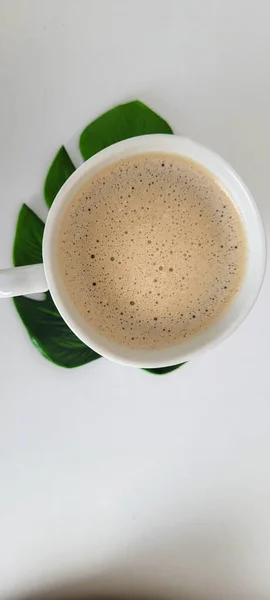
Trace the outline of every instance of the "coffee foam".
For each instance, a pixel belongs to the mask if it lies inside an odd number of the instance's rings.
[[[197,334],[215,321],[228,306],[241,286],[245,268],[247,251],[244,231],[240,217],[228,195],[210,173],[191,160],[174,155],[148,154],[122,160],[106,168],[87,183],[69,204],[65,212],[60,229],[58,255],[63,282],[71,299],[87,323],[109,338],[132,348],[162,348]]]

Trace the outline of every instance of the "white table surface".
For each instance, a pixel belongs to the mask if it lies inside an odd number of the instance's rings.
[[[0,597],[5,599],[51,585],[83,580],[88,590],[134,589],[158,592],[166,598],[189,598],[262,600],[270,598],[270,277],[268,271],[262,293],[250,316],[234,335],[215,350],[170,375],[159,377],[101,360],[73,371],[62,370],[45,361],[31,344],[10,300],[0,301],[1,350],[0,439]],[[118,103],[138,97],[170,121],[173,129],[213,148],[231,162],[250,187],[260,207],[269,237],[270,231],[269,170],[270,148],[270,5],[268,0],[143,0],[0,0],[0,266],[11,266],[11,249],[17,213],[23,201],[38,209],[40,216],[46,216],[45,204],[32,199],[41,195],[43,178],[55,151],[101,112]]]

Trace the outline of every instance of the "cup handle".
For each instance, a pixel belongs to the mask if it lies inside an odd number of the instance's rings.
[[[45,275],[43,264],[36,264],[34,265],[24,266],[0,270],[0,298],[6,298],[48,291],[48,287]]]

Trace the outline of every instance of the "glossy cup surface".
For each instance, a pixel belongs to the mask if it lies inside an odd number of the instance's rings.
[[[223,159],[213,152],[188,139],[173,135],[163,135],[158,134],[137,137],[125,140],[107,148],[89,159],[72,174],[58,193],[50,210],[46,223],[43,241],[43,256],[46,279],[55,304],[67,324],[84,343],[106,358],[135,367],[155,368],[173,365],[187,360],[219,343],[235,330],[251,310],[260,290],[264,275],[266,259],[265,234],[257,206],[250,192],[237,174]],[[248,252],[247,268],[242,287],[229,307],[218,320],[203,332],[179,344],[156,350],[133,350],[106,338],[86,323],[70,301],[61,282],[56,256],[56,250],[60,219],[64,209],[85,182],[108,165],[120,159],[150,152],[173,153],[193,159],[208,169],[221,183],[228,192],[241,215],[247,238]]]

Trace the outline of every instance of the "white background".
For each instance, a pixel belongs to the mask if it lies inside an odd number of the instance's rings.
[[[22,597],[30,589],[83,581],[88,590],[118,589],[149,590],[164,597],[200,599],[270,599],[270,279],[268,271],[262,293],[250,316],[235,334],[215,350],[170,375],[159,377],[101,360],[73,371],[61,370],[43,359],[31,344],[10,300],[1,300],[0,313],[1,346],[0,355],[0,598]],[[250,187],[258,203],[269,235],[270,231],[269,169],[270,149],[270,6],[268,0],[135,0],[0,0],[0,266],[10,266],[15,222],[21,203],[28,202],[43,218],[47,212],[41,198],[44,175],[56,150],[100,113],[118,103],[139,98],[166,118],[176,132],[185,134],[216,150],[233,165]]]

